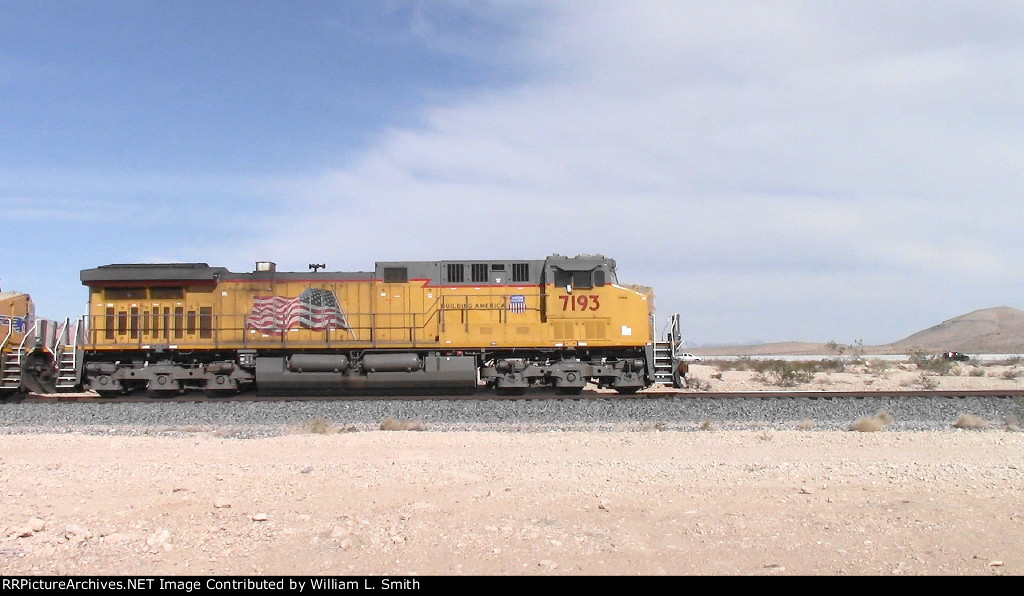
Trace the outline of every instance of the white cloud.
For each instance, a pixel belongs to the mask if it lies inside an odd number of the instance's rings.
[[[1024,150],[1018,121],[1024,90],[1024,25],[1018,3],[991,3],[985,12],[968,3],[856,3],[668,2],[541,4],[516,45],[499,51],[524,77],[509,88],[484,90],[423,108],[420,128],[389,129],[359,158],[316,175],[268,177],[254,192],[271,207],[259,233],[227,250],[233,264],[269,257],[293,268],[315,260],[337,269],[368,269],[377,260],[520,257],[599,252],[619,260],[621,279],[655,285],[660,313],[683,310],[688,334],[699,340],[792,339],[882,342],[894,340],[892,311],[925,326],[971,309],[1012,303],[1024,288],[1011,272],[1024,251],[1012,240],[1023,223],[1016,196],[1024,181]],[[426,10],[420,34],[443,39]],[[953,296],[939,304],[930,299],[938,291]]]

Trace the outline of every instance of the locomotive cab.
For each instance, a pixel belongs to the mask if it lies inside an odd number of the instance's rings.
[[[615,273],[615,261],[598,256],[579,256],[572,259],[556,255],[548,258],[548,273],[553,281],[554,286],[565,288],[567,293],[572,293],[574,288],[583,289],[589,289],[603,287],[606,283],[617,284],[617,279]]]

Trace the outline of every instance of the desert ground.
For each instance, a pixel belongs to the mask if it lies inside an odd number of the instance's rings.
[[[174,437],[111,437],[72,435],[20,435],[3,437],[4,536],[0,546],[0,574],[11,575],[372,575],[404,577],[438,575],[1018,575],[1024,571],[1024,484],[1020,465],[1024,433],[952,430],[933,433],[851,433],[800,431],[655,432],[451,433],[377,431],[327,435],[294,435],[250,440],[222,439],[211,435]]]
[[[203,430],[183,431],[174,436],[102,436],[73,433],[0,434],[0,575],[312,575],[316,576],[657,575],[1016,575],[1024,573],[1024,432],[1001,423],[981,428],[951,428],[933,432],[869,432],[805,430],[612,431],[574,432],[387,431],[331,432],[300,430],[274,438],[238,439]],[[800,379],[810,388],[899,388],[917,383],[960,388],[1021,387],[1016,363],[980,367],[958,364],[939,374],[897,365],[881,369],[864,362],[843,371],[821,372]],[[690,368],[698,390],[779,388],[771,374],[719,368],[706,362]]]
[[[689,389],[695,391],[770,391],[785,390],[864,391],[929,389],[942,390],[975,390],[1024,389],[1024,361],[1014,357],[984,363],[975,361],[952,362],[935,359],[916,361],[892,361],[868,357],[852,362],[838,364],[807,362],[786,362],[775,360],[742,362],[706,359],[702,362],[690,364],[687,377]]]

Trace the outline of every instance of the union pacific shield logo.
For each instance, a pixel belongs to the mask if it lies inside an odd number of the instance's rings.
[[[304,291],[299,297],[291,298],[276,296],[256,296],[253,300],[253,306],[246,322],[246,328],[269,334],[279,335],[294,327],[319,330],[332,328],[350,330],[346,317],[333,291],[311,288]]]
[[[526,303],[524,295],[512,295],[509,297],[508,310],[514,313],[521,313],[526,311]]]
[[[25,317],[10,316],[4,315],[0,315],[0,325],[9,327],[13,327],[13,332],[18,333],[24,333],[27,325],[26,324],[27,321]]]

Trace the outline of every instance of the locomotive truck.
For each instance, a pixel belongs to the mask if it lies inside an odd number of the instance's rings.
[[[311,265],[308,272],[279,272],[273,262],[257,262],[253,272],[238,273],[203,263],[114,264],[81,271],[81,280],[89,291],[89,313],[80,321],[75,344],[53,352],[72,356],[54,356],[54,379],[77,378],[77,386],[109,397],[143,390],[156,398],[200,389],[210,396],[225,396],[248,390],[340,395],[383,392],[475,392],[482,384],[501,394],[520,394],[530,387],[549,386],[563,394],[579,394],[589,382],[629,395],[658,382],[680,386],[683,381],[677,350],[681,344],[677,314],[669,318],[665,338],[656,342],[651,290],[618,283],[615,261],[601,255],[551,256],[541,260],[474,260],[378,262],[371,272],[321,271],[322,265]]]

